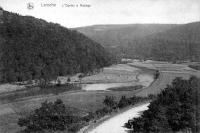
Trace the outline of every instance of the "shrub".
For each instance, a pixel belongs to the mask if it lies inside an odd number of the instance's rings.
[[[125,107],[129,105],[130,105],[129,100],[130,99],[128,99],[124,96],[122,96],[118,104],[118,107],[121,108]]]
[[[115,100],[115,97],[113,96],[106,96],[103,102],[106,106],[112,109],[116,107],[117,103]]]
[[[20,118],[18,121],[18,125],[21,127],[26,127],[26,129],[25,130],[29,132],[33,132],[45,130],[54,130],[52,131],[61,130],[65,130],[66,128],[67,123],[71,123],[69,122],[73,120],[71,119],[69,119],[67,111],[65,106],[61,99],[57,99],[54,103],[52,102],[48,102],[46,101],[42,103],[41,107],[35,110],[28,116],[24,118]]]
[[[156,72],[154,74],[154,79],[158,79],[159,75],[160,77],[160,73],[157,69]]]

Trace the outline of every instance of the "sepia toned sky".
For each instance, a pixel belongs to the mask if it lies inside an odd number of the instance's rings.
[[[100,24],[115,24],[150,23],[174,23],[179,24],[192,22],[196,21],[200,21],[200,0],[0,0],[0,6],[5,10],[10,11],[24,15],[29,15],[44,19],[49,22],[53,22],[58,23],[66,27],[77,27],[89,25]],[[91,5],[89,7],[67,7],[65,6],[72,4],[78,5],[83,4]],[[27,3],[30,2],[34,4],[34,8],[31,10],[27,8]],[[45,7],[41,5],[48,4],[52,4],[50,3],[56,4],[56,7]]]

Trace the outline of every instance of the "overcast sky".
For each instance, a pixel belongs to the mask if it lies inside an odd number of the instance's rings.
[[[0,6],[5,10],[10,11],[24,15],[29,15],[44,19],[47,21],[58,23],[66,27],[76,27],[89,25],[100,24],[117,24],[140,23],[187,23],[196,21],[200,21],[200,0],[0,0]],[[62,7],[63,4],[88,4],[92,7]],[[55,3],[57,7],[42,7],[42,5],[47,3]],[[35,5],[33,10],[27,9],[27,3],[31,2]]]

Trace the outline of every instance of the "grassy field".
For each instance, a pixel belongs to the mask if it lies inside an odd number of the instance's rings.
[[[59,98],[63,100],[66,105],[74,108],[74,111],[73,111],[76,115],[84,115],[88,112],[92,112],[97,110],[98,109],[102,108],[103,104],[104,103],[102,103],[105,97],[105,95],[111,95],[116,97],[116,100],[120,100],[118,99],[122,97],[121,96],[125,95],[128,97],[134,96],[133,95],[137,92],[133,91],[113,91],[115,92],[110,91],[104,92],[106,91],[87,91],[89,92],[79,91],[81,92],[76,92],[72,93],[68,92],[62,94],[56,95],[50,94],[52,95],[44,96],[38,96],[21,99],[21,101],[0,105],[0,109],[4,108],[4,112],[2,109],[0,112],[0,132],[4,133],[5,132],[13,132],[9,130],[12,129],[17,131],[19,128],[16,123],[18,118],[23,114],[28,114],[30,111],[39,107],[41,102],[46,101],[44,100],[53,101],[57,99],[55,98]],[[74,112],[79,112],[77,113]]]
[[[81,90],[81,87],[76,86],[78,85],[72,84],[67,84],[63,85],[58,85],[60,86],[55,85],[51,86],[47,86],[46,88],[35,87],[31,87],[24,89],[16,90],[14,91],[1,94],[0,95],[0,100],[2,104],[4,103],[15,102],[17,100],[28,97],[40,95],[44,95],[53,94],[57,95],[64,92],[72,91],[76,91]]]
[[[8,84],[4,84],[0,85],[0,94],[3,93],[10,92],[18,90],[21,90],[25,88],[23,85],[19,86],[20,85]]]
[[[187,64],[172,64],[164,62],[154,61],[148,61],[144,62],[138,62],[130,63],[129,65],[133,66],[138,68],[147,69],[159,70],[160,74],[159,78],[155,81],[148,87],[141,90],[135,95],[140,96],[144,96],[144,97],[149,95],[150,94],[157,94],[161,92],[162,90],[163,89],[169,84],[177,77],[181,77],[185,79],[187,79],[192,76],[194,75],[195,76],[200,77],[200,71],[192,70],[194,69],[189,68]]]
[[[161,90],[161,89],[165,88],[167,84],[170,84],[172,80],[176,77],[179,77],[188,78],[192,75],[196,75],[200,77],[200,72],[186,71],[188,72],[179,72],[181,71],[175,72],[173,72],[177,70],[177,66],[175,70],[173,70],[171,66],[170,68],[170,72],[166,71],[166,66],[165,68],[165,72],[160,66],[160,75],[158,79],[151,84],[151,86],[141,89],[134,89],[128,88],[128,90],[126,91],[121,89],[118,91],[85,91],[81,90],[71,91],[66,91],[61,93],[55,94],[51,93],[43,95],[44,94],[25,97],[23,98],[21,97],[15,100],[15,102],[0,104],[0,133],[11,133],[16,132],[21,130],[17,124],[17,119],[23,115],[27,114],[32,110],[39,107],[41,103],[42,102],[46,100],[50,101],[54,101],[58,98],[62,99],[63,101],[66,105],[72,107],[68,109],[71,109],[74,114],[81,116],[85,115],[89,112],[91,112],[95,111],[103,106],[103,101],[106,95],[113,96],[115,96],[118,101],[124,94],[126,97],[130,97],[134,95],[141,96],[147,96],[150,94],[158,94]],[[150,71],[148,67],[146,70],[144,71]]]
[[[137,80],[136,77],[140,72],[141,70],[130,66],[126,64],[118,64],[108,67],[104,68],[100,73],[93,75],[84,77],[81,82],[84,83],[119,83],[135,81]]]
[[[191,74],[183,73],[172,73],[164,72],[160,72],[160,75],[158,79],[151,84],[152,85],[148,87],[141,90],[135,95],[140,96],[141,96],[145,97],[151,94],[157,94],[159,93],[169,84],[177,77],[181,77],[185,79],[190,79],[188,78],[192,75]]]

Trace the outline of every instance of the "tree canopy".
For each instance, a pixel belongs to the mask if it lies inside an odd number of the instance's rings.
[[[200,99],[200,79],[199,79],[195,77],[191,77],[189,80],[185,80],[180,78],[176,78],[173,82],[172,85],[166,86],[168,87],[157,96],[156,100],[150,103],[149,108],[148,110],[144,111],[143,115],[139,118],[135,118],[127,123],[126,124],[127,127],[133,127],[132,132],[171,132],[186,131],[193,132],[195,133],[200,131],[200,105],[199,107]]]
[[[42,78],[45,79],[50,79],[59,76],[81,72],[85,73],[93,70],[98,69],[111,64],[112,60],[111,56],[102,46],[86,37],[82,34],[76,31],[67,29],[63,27],[58,24],[51,23],[47,23],[46,21],[29,16],[23,16],[5,11],[3,11],[2,19],[3,23],[0,23],[0,81],[3,82],[24,81],[25,80]]]
[[[48,102],[46,101],[42,103],[41,107],[35,110],[28,116],[24,118],[20,118],[18,122],[18,125],[22,127],[25,126],[26,128],[26,130],[24,131],[31,132],[35,132],[45,130],[55,130],[53,131],[60,130],[65,130],[68,123],[70,123],[70,118],[66,108],[62,100],[58,99],[53,103],[54,102]]]

